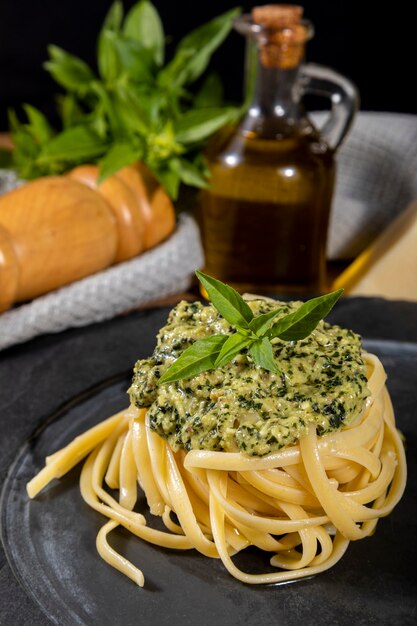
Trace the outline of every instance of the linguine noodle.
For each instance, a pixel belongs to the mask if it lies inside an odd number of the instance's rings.
[[[150,429],[146,409],[129,408],[98,424],[46,459],[46,465],[27,485],[28,494],[33,499],[53,478],[59,478],[85,458],[80,479],[81,494],[86,503],[109,519],[97,534],[97,549],[103,559],[141,586],[145,583],[141,570],[115,551],[108,543],[108,534],[120,525],[141,539],[159,546],[181,550],[196,549],[207,557],[220,558],[231,575],[247,584],[279,583],[319,573],[333,566],[343,555],[350,541],[361,539],[372,534],[379,519],[389,514],[402,496],[406,481],[406,465],[403,445],[396,427],[392,406],[385,384],[385,371],[377,357],[364,353],[370,395],[360,418],[341,430],[319,437],[313,424],[298,443],[263,457],[250,457],[240,453],[197,450],[173,452],[167,442]],[[270,563],[276,571],[259,574],[244,573],[233,563],[233,556],[250,545],[273,554]],[[166,532],[149,527],[143,515],[134,510],[137,499],[137,483],[143,491],[151,513],[162,518]],[[118,501],[110,495],[109,489],[119,491]]]

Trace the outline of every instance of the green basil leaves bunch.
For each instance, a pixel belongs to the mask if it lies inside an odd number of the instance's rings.
[[[314,330],[320,320],[328,314],[342,294],[343,289],[312,299],[302,304],[297,310],[282,317],[276,322],[277,317],[281,312],[280,307],[255,317],[248,304],[233,288],[214,278],[197,271],[197,275],[217,311],[236,329],[232,335],[213,335],[195,342],[180,355],[159,380],[159,385],[194,376],[204,371],[225,365],[245,348],[257,366],[274,373],[280,373],[273,356],[271,340],[277,338],[286,341],[297,341],[305,338]]]
[[[195,95],[189,88],[205,73],[212,55],[228,35],[239,9],[230,10],[191,32],[180,41],[171,59],[165,64],[165,34],[159,15],[150,0],[141,0],[124,16],[122,1],[116,0],[108,12],[98,38],[97,55],[98,74],[82,60],[54,45],[48,46],[49,58],[44,67],[65,92],[58,98],[62,130],[56,133],[41,112],[29,105],[23,105],[28,121],[22,124],[12,110],[9,117],[14,144],[13,163],[22,178],[35,178],[42,175],[59,174],[79,164],[89,162],[99,163],[101,180],[140,159],[152,170],[172,198],[177,198],[180,183],[202,188],[207,185],[208,171],[200,149],[210,136],[238,115],[238,109],[222,106],[222,85],[216,74],[209,74]]]

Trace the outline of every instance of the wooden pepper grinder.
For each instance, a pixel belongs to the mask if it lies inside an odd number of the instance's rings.
[[[88,180],[83,180],[87,173],[79,167],[67,176],[40,178],[8,193],[0,198],[0,312],[7,310],[13,303],[30,300],[40,295],[104,269],[112,264],[129,259],[166,238],[174,230],[175,218],[173,205],[164,191],[149,175],[141,165],[134,165],[107,179],[102,185],[97,185],[98,171],[95,166],[88,166]]]

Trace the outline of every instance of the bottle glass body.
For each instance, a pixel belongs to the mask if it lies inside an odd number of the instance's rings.
[[[207,272],[241,290],[296,292],[319,291],[323,289],[327,232],[335,175],[334,152],[323,139],[303,111],[301,96],[300,64],[289,68],[265,67],[258,41],[251,39],[248,43],[247,84],[252,97],[247,114],[237,127],[223,131],[209,146],[207,154],[211,175],[210,188],[202,194],[201,222]]]

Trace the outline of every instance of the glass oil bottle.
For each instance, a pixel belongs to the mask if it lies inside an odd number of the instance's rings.
[[[303,8],[293,5],[270,5],[253,9],[252,16],[244,15],[236,20],[235,28],[247,37],[247,55],[246,80],[248,96],[247,112],[238,126],[224,130],[210,145],[207,154],[212,178],[210,188],[202,194],[201,225],[206,258],[205,271],[243,291],[290,293],[320,292],[324,289],[326,240],[335,176],[335,150],[343,139],[351,123],[357,104],[356,90],[349,81],[330,69],[315,65],[303,65],[305,43],[313,34],[312,24],[301,19]],[[307,93],[315,93],[329,97],[333,106],[328,119],[319,132],[304,111],[303,96]]]

